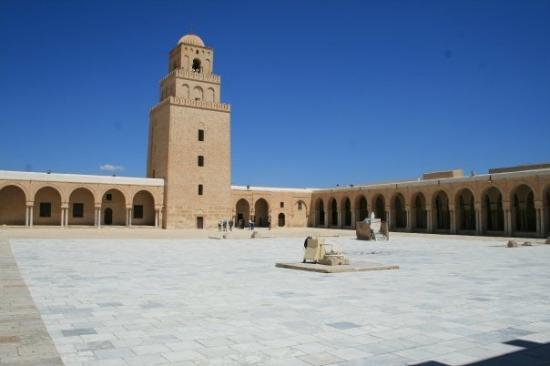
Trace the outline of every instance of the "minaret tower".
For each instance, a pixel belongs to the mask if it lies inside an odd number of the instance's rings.
[[[220,102],[221,78],[213,73],[214,49],[206,47],[200,36],[189,34],[182,37],[175,48],[169,54],[169,73],[160,81],[160,101],[150,112],[147,177],[165,178],[165,208],[163,222],[165,228],[199,228],[216,227],[219,219],[229,219],[231,215],[231,187],[230,134],[230,106]]]

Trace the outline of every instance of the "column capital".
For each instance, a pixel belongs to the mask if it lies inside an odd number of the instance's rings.
[[[34,201],[26,201],[26,206],[29,207],[33,207],[34,205]]]

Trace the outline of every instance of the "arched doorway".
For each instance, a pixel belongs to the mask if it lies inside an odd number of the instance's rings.
[[[329,214],[330,226],[335,227],[339,226],[338,225],[338,211],[337,202],[335,198],[330,199],[329,208]]]
[[[464,188],[457,193],[455,201],[456,217],[456,227],[459,232],[474,233],[476,229],[476,220],[475,203],[474,196],[471,190]]]
[[[386,220],[385,201],[383,195],[378,195],[375,200],[374,208],[375,216],[376,218],[380,218],[381,219]]]
[[[61,195],[56,189],[48,186],[40,189],[36,192],[34,200],[33,219],[35,225],[61,225]]]
[[[293,216],[290,225],[293,226],[304,227],[308,225],[308,215],[307,206],[305,202],[301,200],[298,200],[294,205]]]
[[[500,234],[504,234],[504,216],[502,194],[496,187],[491,187],[482,195],[482,218],[484,231],[489,233]]]
[[[407,225],[407,215],[405,207],[405,202],[404,198],[402,194],[399,193],[394,196],[393,200],[392,211],[393,220],[392,225],[394,229],[400,230],[404,230]]]
[[[413,200],[412,215],[412,219],[413,227],[415,231],[420,231],[422,232],[427,230],[427,219],[426,200],[424,195],[419,192],[415,196]]]
[[[351,227],[352,223],[352,218],[351,203],[350,199],[346,197],[343,201],[342,206],[342,226],[345,227]]]
[[[124,195],[119,190],[115,189],[111,189],[104,193],[102,199],[102,206],[101,210],[103,215],[103,224],[108,225],[125,225],[127,213],[126,208],[126,201]],[[109,221],[107,215],[110,215],[110,219]]]
[[[536,213],[534,203],[534,194],[532,189],[526,185],[521,185],[515,189],[512,194],[512,217],[513,233],[536,233]]]
[[[316,218],[315,223],[316,221],[316,226],[324,227],[325,225],[325,216],[324,203],[322,199],[318,198],[316,202],[316,211],[315,209]]]
[[[133,199],[132,220],[132,225],[141,225],[154,226],[155,222],[155,204],[153,195],[149,191],[141,190],[135,194]]]
[[[364,219],[368,217],[368,202],[364,195],[360,195],[356,201],[356,214],[357,222],[363,221]]]
[[[261,198],[256,201],[255,206],[255,225],[258,227],[266,227],[268,226],[269,218],[269,206],[266,200],[262,198]]]
[[[450,221],[449,202],[447,194],[443,191],[438,191],[434,196],[433,202],[434,212],[434,229],[440,231],[450,231]]]
[[[250,217],[250,205],[248,201],[246,199],[242,198],[237,201],[236,206],[236,215],[235,222],[236,226],[242,229],[243,229],[248,226],[249,221]]]
[[[284,213],[279,213],[278,218],[278,226],[280,227],[284,227],[285,225],[285,217]]]
[[[95,221],[94,213],[95,211],[94,197],[92,192],[85,188],[76,188],[71,194],[69,200],[69,210],[68,225],[94,225]]]
[[[20,188],[14,185],[9,185],[0,189],[0,225],[25,225],[26,217],[26,197],[24,191]]]

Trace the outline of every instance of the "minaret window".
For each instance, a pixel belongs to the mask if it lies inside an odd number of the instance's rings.
[[[202,70],[201,62],[200,59],[196,58],[194,59],[193,60],[192,67],[192,71],[198,73],[200,73]]]

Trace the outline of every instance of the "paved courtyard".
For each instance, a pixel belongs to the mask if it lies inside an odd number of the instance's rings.
[[[550,245],[506,249],[503,240],[453,239],[442,236],[394,236],[390,242],[360,242],[350,237],[328,238],[328,242],[339,245],[353,261],[361,260],[400,265],[400,270],[372,272],[325,274],[275,268],[275,262],[298,260],[303,253],[302,238],[279,238],[250,240],[86,239],[11,239],[10,243],[21,274],[27,284],[60,356],[66,365],[153,365],[157,364],[212,365],[254,364],[263,365],[392,365],[423,363],[452,365],[492,359],[493,364],[550,364]]]

